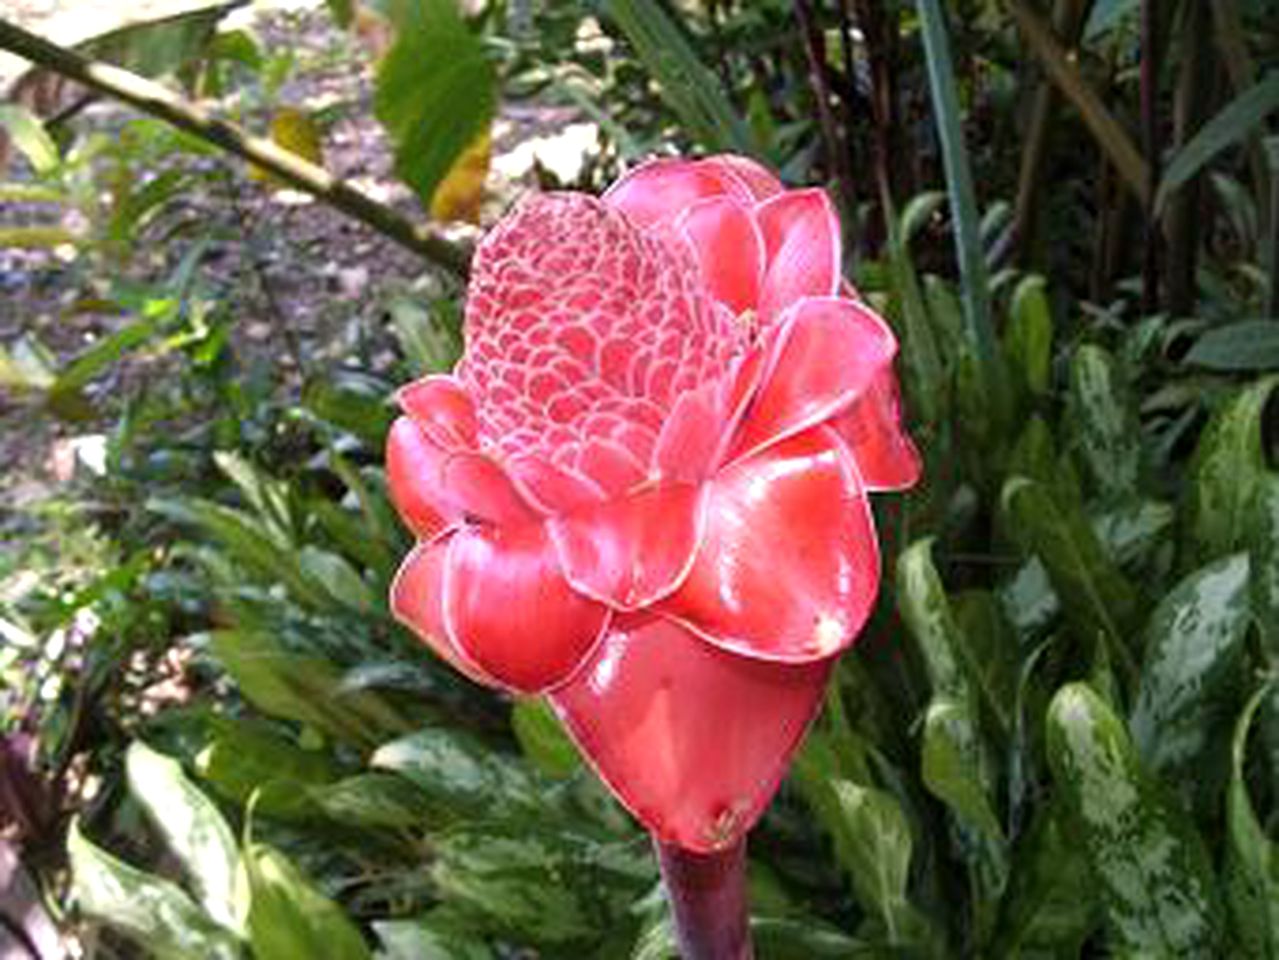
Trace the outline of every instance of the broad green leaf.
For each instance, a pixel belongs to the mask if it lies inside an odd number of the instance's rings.
[[[1092,894],[1087,862],[1078,847],[1071,843],[1049,805],[1041,810],[1034,823],[1020,838],[1014,851],[1007,892],[1000,906],[1000,915],[991,951],[994,956],[1011,958],[1034,955],[1037,950],[1056,956],[1078,956],[1083,942],[1099,923],[1098,906]]]
[[[554,777],[565,777],[581,770],[581,761],[576,749],[545,700],[541,699],[523,698],[516,702],[512,712],[512,725],[517,739],[525,755],[543,772]]]
[[[7,136],[23,155],[37,176],[47,176],[57,169],[61,158],[56,144],[38,117],[22,107],[11,103],[0,105],[0,139]],[[0,148],[0,158],[5,154]]]
[[[1266,644],[1272,663],[1279,662],[1279,475],[1267,473],[1261,483],[1255,502],[1257,513],[1252,550],[1252,600],[1255,618]]]
[[[447,915],[440,917],[443,911],[437,909],[415,919],[376,921],[372,925],[382,945],[378,960],[490,960],[494,955],[492,949],[481,939],[462,929],[453,929],[460,924],[450,923]]]
[[[1154,500],[1138,498],[1129,498],[1106,505],[1092,514],[1092,527],[1109,557],[1122,568],[1144,567],[1158,547],[1168,539],[1175,517],[1174,509],[1168,504]]]
[[[1279,322],[1272,320],[1246,320],[1210,329],[1197,339],[1184,358],[1185,363],[1212,370],[1234,372],[1252,372],[1279,370]]]
[[[1087,344],[1076,348],[1071,363],[1068,408],[1073,431],[1078,440],[1081,459],[1096,490],[1105,497],[1113,498],[1136,492],[1140,470],[1140,426],[1135,408],[1112,357],[1102,348]]]
[[[219,662],[236,681],[245,697],[269,715],[307,724],[352,744],[370,746],[407,729],[409,725],[386,701],[370,691],[350,691],[344,688],[340,673],[323,658],[284,652],[264,632],[225,630],[212,634],[212,649]]]
[[[1052,314],[1045,291],[1045,279],[1038,275],[1030,275],[1021,281],[1013,293],[1010,316],[1004,335],[1004,346],[1011,368],[1017,372],[1021,381],[1030,394],[1037,397],[1045,395],[1050,384],[1053,330]]]
[[[1217,955],[1221,926],[1221,906],[1208,853],[1192,822],[1159,785],[1145,774],[1120,719],[1088,686],[1076,683],[1061,687],[1049,706],[1047,724],[1047,755],[1058,799],[1067,817],[1071,840],[1080,844],[1089,864],[1108,927],[1108,946],[1113,955],[1173,957]]]
[[[922,780],[926,788],[955,811],[963,821],[985,834],[988,839],[1002,841],[1003,834],[991,799],[992,781],[991,765],[970,710],[959,701],[935,696],[925,713],[921,765]]]
[[[333,600],[358,614],[370,614],[379,608],[379,601],[375,599],[368,586],[355,568],[340,555],[308,545],[300,550],[297,555],[298,565],[307,575],[324,589]]]
[[[932,560],[932,539],[924,539],[911,545],[899,555],[895,580],[899,612],[918,645],[926,666],[933,691],[937,694],[966,698],[969,690],[960,662],[960,651],[964,643],[939,576]]]
[[[1161,179],[1155,200],[1156,216],[1160,213],[1170,196],[1199,173],[1201,169],[1223,150],[1256,133],[1268,114],[1279,109],[1279,71],[1271,71],[1252,87],[1240,94],[1199,129],[1191,140],[1182,147],[1168,165]]]
[[[604,0],[604,15],[619,28],[657,85],[661,96],[679,117],[688,133],[699,145],[712,152],[729,151],[764,158],[765,152],[755,142],[751,131],[726,96],[715,74],[701,63],[695,50],[661,5],[653,0]]]
[[[798,918],[762,916],[755,909],[750,921],[750,931],[756,956],[770,960],[855,960],[861,958],[884,960],[900,952],[889,946],[852,938],[835,927],[809,916]],[[663,919],[643,933],[628,960],[682,960],[669,916]]]
[[[652,886],[656,878],[648,845],[605,835],[597,839],[584,830],[554,829],[532,817],[499,828],[487,823],[482,829],[454,829],[439,837],[430,871],[442,898],[454,909],[476,917],[483,929],[522,942],[532,941],[544,945],[601,939],[609,934],[611,923],[621,922],[639,894]]]
[[[1186,577],[1161,600],[1146,625],[1145,657],[1129,726],[1144,764],[1156,773],[1181,779],[1188,786],[1210,784],[1216,757],[1224,761],[1225,732],[1231,724],[1245,634],[1250,621],[1248,556],[1239,553],[1215,562]]]
[[[308,790],[309,797],[331,818],[346,825],[373,828],[411,828],[428,825],[432,812],[429,804],[420,790],[406,779],[397,775],[373,772],[354,776],[329,784],[312,787]]]
[[[239,852],[233,835],[217,808],[186,776],[178,762],[153,750],[141,741],[134,741],[126,753],[126,770],[130,793],[147,814],[148,818],[182,866],[188,880],[202,907],[213,920],[230,930],[238,932],[234,903],[236,870],[239,862]]]
[[[255,960],[297,960],[304,957],[323,957],[327,960],[372,960],[372,955],[358,930],[338,905],[325,896],[279,851],[256,841],[244,849],[240,876],[241,896],[247,904],[247,926]]]
[[[428,306],[406,298],[396,298],[389,303],[387,309],[392,321],[397,339],[413,370],[422,374],[450,370],[461,355],[463,345],[455,306],[450,302],[438,301]]]
[[[1266,697],[1273,695],[1273,685],[1263,685],[1249,700],[1236,722],[1231,751],[1232,773],[1226,801],[1226,849],[1224,871],[1225,891],[1236,934],[1247,956],[1261,958],[1279,956],[1279,850],[1259,821],[1250,797],[1244,771],[1248,732],[1255,713]]]
[[[258,815],[286,818],[301,817],[312,811],[306,788],[331,782],[339,775],[336,766],[326,753],[303,749],[262,722],[219,716],[213,724],[212,740],[196,755],[195,766],[197,773],[221,795],[243,806],[248,804],[256,790],[259,794],[253,807]],[[270,791],[262,789],[277,784],[282,788]]]
[[[1089,522],[1075,505],[1065,498],[1056,496],[1040,483],[1022,478],[1014,478],[1005,485],[1002,496],[1003,508],[1012,532],[1043,564],[1053,588],[1063,602],[1065,614],[1085,642],[1090,642],[1099,634],[1106,639],[1113,651],[1122,655],[1128,642],[1128,628],[1136,612],[1136,597],[1131,586],[1103,550]]]
[[[391,7],[396,42],[378,65],[374,104],[377,117],[387,129],[393,142],[396,174],[414,189],[423,204],[429,209],[438,187],[466,149],[486,130],[495,113],[497,96],[495,73],[479,37],[469,29],[452,0],[406,0]]]
[[[84,837],[77,822],[73,821],[68,834],[67,847],[72,877],[72,894],[84,914],[123,933],[151,955],[162,960],[237,960],[241,954],[234,936],[214,922],[174,883],[132,867],[104,851]]]
[[[440,812],[461,819],[499,816],[514,807],[533,807],[537,805],[537,785],[533,776],[517,761],[499,753],[460,731],[443,728],[428,728],[379,746],[369,762],[373,768],[393,771],[411,780]]]
[[[390,395],[387,384],[376,378],[348,374],[341,377],[318,377],[308,382],[303,391],[302,403],[307,410],[324,421],[358,437],[374,449],[380,449],[396,413],[387,401]]]
[[[1266,464],[1262,443],[1261,416],[1276,380],[1268,377],[1242,390],[1216,412],[1202,434],[1195,452],[1186,491],[1185,521],[1192,555],[1202,562],[1247,547],[1255,514],[1255,502],[1266,474]]]
[[[932,190],[918,193],[907,202],[900,216],[899,242],[909,248],[915,236],[939,211],[946,202],[946,194],[941,191]]]

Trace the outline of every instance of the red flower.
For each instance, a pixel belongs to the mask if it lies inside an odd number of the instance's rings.
[[[419,541],[392,587],[392,610],[443,657],[475,680],[522,693],[545,693],[617,797],[663,842],[701,852],[738,841],[765,808],[818,705],[836,654],[850,646],[873,606],[879,579],[878,549],[866,492],[910,486],[918,476],[919,457],[900,427],[892,361],[897,345],[888,327],[840,279],[839,222],[822,190],[785,190],[768,171],[740,157],[717,157],[698,162],[658,160],[627,174],[600,199],[568,192],[532,197],[492,230],[477,250],[464,323],[468,350],[452,376],[429,376],[404,389],[386,453],[391,495]]]

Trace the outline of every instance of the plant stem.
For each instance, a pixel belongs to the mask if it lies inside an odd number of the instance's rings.
[[[215,117],[161,85],[120,68],[86,58],[0,18],[0,49],[8,50],[40,66],[98,92],[124,102],[265,169],[292,185],[373,228],[383,235],[431,261],[462,281],[468,273],[469,254],[463,249],[415,225],[392,208],[378,202],[325,170],[268,140],[252,137],[232,124]]]
[[[655,841],[656,850],[673,916],[679,949],[684,960],[754,960],[749,931],[749,917],[746,884],[746,864],[745,839],[733,847],[710,854],[697,854],[679,847]]]

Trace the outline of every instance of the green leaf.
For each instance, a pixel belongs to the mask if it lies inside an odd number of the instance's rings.
[[[236,872],[239,860],[239,852],[233,835],[215,805],[187,778],[178,762],[153,750],[141,741],[134,741],[126,753],[126,770],[130,792],[180,863],[202,907],[213,920],[232,931],[239,933],[234,905]]]
[[[235,938],[201,911],[181,889],[170,881],[141,871],[119,860],[93,844],[83,835],[77,821],[73,821],[68,834],[67,849],[71,867],[73,896],[84,914],[123,933],[154,956],[163,960],[237,960],[241,955]]]
[[[379,609],[381,601],[376,599],[359,573],[346,559],[337,554],[307,544],[297,553],[297,562],[301,569],[313,580],[322,587],[333,600],[358,614],[369,614]]]
[[[1255,501],[1267,471],[1262,441],[1261,416],[1276,380],[1268,377],[1240,391],[1214,415],[1201,436],[1192,461],[1186,493],[1185,522],[1193,556],[1204,562],[1248,546],[1255,513]]]
[[[1252,550],[1252,598],[1255,620],[1259,626],[1272,662],[1279,662],[1279,475],[1268,473],[1262,481],[1255,501],[1257,514]]]
[[[543,699],[524,698],[515,703],[512,713],[512,725],[517,739],[525,755],[543,772],[551,776],[560,778],[569,776],[581,770],[581,761],[576,748],[551,709]]]
[[[1271,71],[1253,86],[1240,94],[1199,129],[1194,136],[1173,158],[1165,170],[1155,197],[1156,216],[1160,215],[1170,196],[1199,173],[1201,169],[1223,150],[1260,131],[1267,115],[1279,108],[1279,71]]]
[[[926,788],[955,811],[961,819],[993,840],[1002,841],[1003,834],[991,802],[992,775],[988,758],[970,710],[960,702],[942,697],[934,697],[925,714],[921,766],[922,779]]]
[[[1140,427],[1136,409],[1110,355],[1101,347],[1085,344],[1076,349],[1072,358],[1068,402],[1071,422],[1076,432],[1082,462],[1096,490],[1104,497],[1117,497],[1135,493],[1140,473]]]
[[[916,235],[939,211],[946,202],[946,194],[941,191],[932,190],[918,193],[908,201],[899,218],[900,227],[898,237],[901,244],[908,248]]]
[[[1217,757],[1225,774],[1224,740],[1232,718],[1245,634],[1250,621],[1249,590],[1249,561],[1246,554],[1237,554],[1215,562],[1186,577],[1159,602],[1147,625],[1144,663],[1129,726],[1144,764],[1158,774],[1175,777],[1190,786],[1206,786],[1216,779],[1211,773]]]
[[[1246,320],[1210,329],[1197,339],[1184,358],[1185,363],[1215,371],[1236,372],[1261,372],[1279,369],[1279,323],[1274,320]]]
[[[1081,851],[1066,835],[1052,806],[1039,810],[1037,818],[1018,841],[1014,853],[1006,894],[1000,905],[1000,914],[991,951],[992,956],[1012,958],[1031,956],[1039,949],[1052,956],[1077,957],[1084,941],[1099,923],[1097,899],[1092,895],[1087,862]]]
[[[413,188],[428,210],[434,194],[461,154],[485,132],[495,113],[497,97],[495,74],[479,38],[465,25],[453,0],[405,0],[390,7],[397,41],[378,66],[374,102],[375,113],[389,133],[393,144],[397,176]]]
[[[492,960],[493,951],[484,941],[465,931],[439,908],[418,918],[409,920],[375,921],[372,925],[382,945],[381,960]]]
[[[945,378],[930,318],[938,309],[926,306],[910,251],[897,225],[896,219],[889,215],[888,262],[893,293],[889,315],[899,327],[906,392],[922,423],[932,424],[947,406]]]
[[[196,757],[196,772],[221,795],[243,806],[258,791],[254,809],[259,815],[297,819],[311,811],[307,788],[332,782],[339,774],[328,754],[303,749],[263,722],[217,715],[213,722],[212,739]],[[273,785],[279,785],[281,789],[263,790]]]
[[[1046,394],[1050,384],[1051,372],[1053,325],[1051,311],[1045,291],[1045,279],[1038,275],[1026,276],[1017,286],[1012,297],[1010,319],[1004,334],[1004,349],[1012,369],[1018,372],[1022,383],[1031,395],[1038,397]]]
[[[1273,685],[1267,684],[1258,689],[1245,705],[1236,723],[1231,750],[1231,778],[1226,801],[1226,848],[1224,870],[1224,881],[1228,905],[1239,941],[1248,957],[1271,957],[1279,955],[1279,851],[1260,823],[1249,795],[1244,769],[1248,732],[1257,709],[1274,691]]]
[[[236,681],[246,699],[271,716],[293,720],[312,726],[348,743],[371,746],[408,728],[407,722],[384,700],[370,691],[352,691],[344,688],[340,672],[323,658],[284,652],[264,632],[225,630],[212,634],[212,649],[219,662]]]
[[[1066,615],[1084,641],[1090,643],[1098,634],[1105,638],[1114,654],[1122,656],[1127,652],[1127,629],[1136,612],[1136,596],[1131,586],[1103,550],[1090,524],[1078,507],[1065,498],[1055,496],[1039,482],[1014,477],[1003,487],[1002,503],[1011,528],[1020,541],[1041,560],[1054,590],[1063,602]]]
[[[23,107],[12,104],[0,104],[0,134],[5,135],[22,153],[37,176],[48,176],[56,170],[61,161],[57,146],[38,117]],[[0,157],[5,155],[0,148]]]
[[[728,151],[764,158],[766,154],[723,91],[718,79],[700,60],[685,36],[655,0],[604,0],[604,14],[621,30],[650,75],[656,81],[661,96],[678,116],[688,134],[700,145],[711,152]]]
[[[1071,840],[1080,844],[1087,858],[1109,930],[1108,946],[1115,955],[1172,957],[1217,955],[1221,924],[1221,905],[1206,847],[1187,816],[1141,768],[1136,752],[1118,717],[1088,686],[1076,683],[1060,688],[1049,706],[1046,733],[1048,759],[1058,797],[1069,820]]]
[[[1176,514],[1171,506],[1159,501],[1133,497],[1109,504],[1092,514],[1092,526],[1100,542],[1111,559],[1122,568],[1141,567],[1148,563],[1158,547],[1167,540]]]
[[[990,314],[989,283],[980,235],[978,212],[968,156],[963,137],[963,123],[957,96],[958,86],[951,56],[947,24],[942,5],[936,0],[916,0],[915,6],[919,15],[934,115],[941,147],[954,230],[956,252],[960,270],[963,307],[968,333],[986,371],[986,377],[996,397],[1003,395],[1001,370],[996,359],[997,344]]]
[[[359,931],[346,916],[339,906],[325,896],[280,852],[262,843],[250,843],[244,851],[241,874],[242,894],[248,902],[247,924],[255,960],[297,960],[304,957],[323,957],[327,960],[372,960],[372,956]]]
[[[427,824],[432,811],[421,791],[406,779],[397,775],[374,772],[354,776],[329,784],[310,788],[308,792],[312,800],[333,820],[348,825],[370,828],[414,828]]]
[[[374,449],[382,449],[390,425],[397,413],[388,403],[390,392],[385,384],[377,378],[348,374],[337,378],[330,376],[312,379],[304,387],[302,402],[309,412],[327,423],[353,434]]]
[[[647,845],[592,836],[584,830],[564,830],[531,818],[498,827],[488,823],[481,829],[454,829],[439,838],[430,872],[441,896],[453,908],[475,917],[484,930],[526,943],[530,941],[545,945],[597,940],[608,935],[612,925],[627,921],[624,915],[642,891],[651,888],[656,878]],[[588,951],[561,955],[591,955]]]
[[[461,731],[429,727],[380,746],[370,760],[371,767],[393,771],[411,780],[438,810],[455,818],[470,819],[501,815],[516,807],[528,809],[538,807],[537,784],[533,776],[517,761],[494,751]]]

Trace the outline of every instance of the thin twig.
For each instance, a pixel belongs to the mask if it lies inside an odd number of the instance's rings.
[[[367,225],[392,240],[422,256],[462,281],[468,276],[469,252],[432,234],[325,170],[268,140],[250,136],[236,126],[214,116],[161,85],[120,68],[98,61],[92,61],[0,18],[0,47],[80,84],[124,102],[265,169],[292,185]]]

